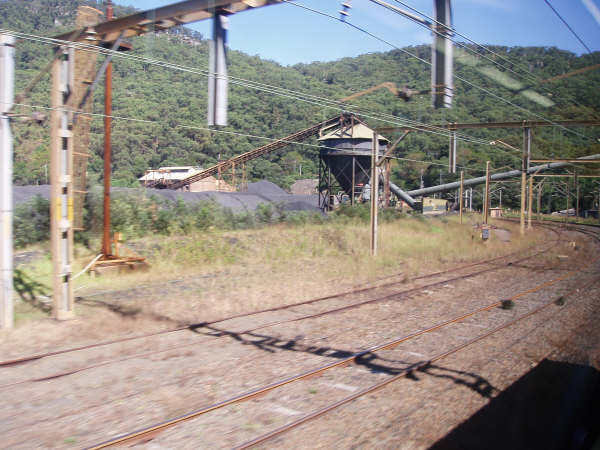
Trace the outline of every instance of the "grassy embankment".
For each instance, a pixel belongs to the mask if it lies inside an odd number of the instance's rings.
[[[518,224],[497,223],[501,227],[511,230],[511,243],[502,242],[495,237],[484,243],[473,226],[480,216],[467,217],[461,227],[456,216],[447,218],[425,218],[417,216],[405,216],[379,226],[379,255],[373,260],[369,255],[369,225],[362,220],[345,217],[318,224],[279,224],[250,229],[223,231],[212,229],[168,236],[154,235],[132,240],[128,244],[146,257],[149,264],[147,270],[128,273],[107,272],[98,277],[82,276],[75,281],[76,296],[80,297],[76,307],[78,317],[96,321],[104,314],[104,321],[119,315],[128,318],[149,318],[186,323],[209,320],[226,315],[289,303],[347,289],[353,286],[389,275],[400,274],[400,279],[431,272],[453,265],[484,259],[511,252],[533,245],[544,238],[544,232],[528,233],[526,239],[519,238]],[[20,268],[29,280],[34,280],[49,294],[51,267],[49,256],[45,255]],[[27,302],[17,301],[17,321],[21,323],[47,315]],[[75,273],[96,255],[84,247],[77,247]],[[136,290],[113,295],[94,295],[99,292],[132,289]],[[45,244],[37,247],[44,250]]]

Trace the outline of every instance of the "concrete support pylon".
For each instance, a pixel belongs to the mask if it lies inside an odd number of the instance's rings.
[[[13,168],[13,140],[10,122],[10,118],[7,114],[13,106],[14,92],[14,37],[4,34],[0,34],[0,165],[0,328],[11,329],[14,325],[13,288],[13,190],[12,186]]]
[[[52,104],[51,123],[51,204],[50,219],[51,249],[53,268],[53,317],[59,320],[65,320],[74,317],[74,311],[73,290],[71,277],[72,273],[73,247],[73,188],[72,184],[73,164],[73,134],[71,126],[73,113],[69,110],[73,89],[73,74],[74,48],[63,47],[60,56],[53,62],[52,73],[52,91],[51,100]]]

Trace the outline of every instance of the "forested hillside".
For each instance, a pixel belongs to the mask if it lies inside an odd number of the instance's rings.
[[[229,52],[229,69],[232,79],[229,101],[229,125],[219,133],[206,130],[206,71],[208,63],[208,40],[184,27],[167,32],[132,39],[133,51],[114,60],[114,115],[124,118],[113,121],[114,182],[118,185],[135,185],[135,181],[146,169],[169,165],[207,165],[262,145],[267,141],[247,136],[281,137],[339,113],[341,108],[324,107],[322,100],[300,101],[288,92],[277,95],[273,87],[299,92],[304,100],[309,95],[333,101],[386,81],[419,89],[427,89],[430,81],[430,67],[405,52],[430,60],[430,49],[423,46],[364,55],[332,62],[307,64],[286,67],[235,51]],[[425,123],[538,120],[542,117],[554,119],[592,119],[600,116],[600,69],[544,84],[538,81],[600,62],[600,53],[580,56],[553,48],[511,48],[492,46],[494,53],[485,56],[524,76],[520,77],[464,50],[457,51],[456,70],[456,83],[454,107],[450,110],[432,110],[428,95],[416,96],[410,103],[394,97],[386,89],[355,99],[346,108],[362,115],[370,126],[390,126],[408,119]],[[49,36],[72,27],[77,4],[99,5],[94,2],[79,0],[1,0],[0,5],[1,28],[38,35]],[[48,125],[16,122],[14,128],[16,137],[15,184],[45,183],[45,167],[48,162]],[[314,176],[317,172],[316,148],[292,146],[280,152],[254,161],[249,165],[249,179],[269,179],[286,188],[296,179]],[[465,140],[459,142],[459,165],[479,169],[490,159],[494,167],[518,166],[519,154],[506,148],[469,142],[471,137],[492,141],[499,139],[516,147],[521,145],[520,130],[465,130]],[[576,129],[592,139],[556,128],[541,128],[534,131],[534,156],[555,154],[575,156],[600,152],[598,129]],[[448,135],[414,132],[399,147],[397,157],[447,163]],[[50,46],[30,40],[20,40],[16,46],[18,93],[49,60],[52,50]],[[441,173],[445,181],[453,179],[442,166],[396,161],[393,171],[394,181],[408,188],[417,186],[422,168],[426,185],[437,183]],[[89,179],[93,183],[100,181],[102,165],[102,118],[97,116],[92,123],[92,143]],[[29,105],[49,106],[49,79],[48,75],[24,102]],[[190,71],[175,70],[152,64],[150,60],[165,61],[194,69]],[[95,92],[94,113],[103,113],[103,93],[101,87]],[[248,81],[270,85],[260,90],[248,87]],[[117,6],[116,16],[133,12]],[[386,122],[373,119],[383,114],[391,115]],[[145,62],[130,60],[129,55],[146,58]],[[31,113],[30,107],[19,107],[19,112]]]

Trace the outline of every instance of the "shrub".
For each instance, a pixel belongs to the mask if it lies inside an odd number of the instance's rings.
[[[261,204],[257,205],[255,212],[256,218],[259,223],[267,224],[272,222],[274,214],[273,207],[270,203],[265,204],[261,203]]]
[[[49,222],[50,206],[50,202],[38,195],[31,200],[23,204],[17,206],[14,211],[13,221],[14,229],[14,245],[18,248],[48,239],[50,226]]]
[[[254,211],[237,212],[230,208],[221,207],[213,200],[209,200],[187,204],[183,200],[169,201],[153,196],[147,197],[144,192],[133,193],[114,192],[111,197],[111,230],[124,233],[126,239],[141,237],[154,233],[166,235],[179,233],[188,234],[195,229],[207,230],[213,227],[226,230],[245,229],[254,227],[258,224],[287,223],[291,225],[320,224],[329,221],[338,221],[342,224],[351,221],[369,222],[370,208],[368,204],[350,205],[345,204],[327,216],[317,211],[287,211],[285,203],[260,203]],[[49,239],[49,201],[38,196],[30,201],[17,207],[14,214],[15,246],[20,247]],[[94,235],[102,232],[103,224],[103,190],[98,186],[91,189],[86,198],[84,209],[84,232],[76,232],[75,239],[87,245]],[[381,222],[388,222],[404,217],[400,211],[389,209],[380,211]]]
[[[361,204],[352,205],[348,204],[342,204],[338,209],[333,212],[333,217],[342,219],[347,218],[354,219],[358,220],[362,222],[366,222],[370,220],[370,205],[366,203]]]

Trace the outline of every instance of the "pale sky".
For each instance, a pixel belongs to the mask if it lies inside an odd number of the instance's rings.
[[[280,4],[261,8],[236,14],[230,18],[229,43],[230,48],[288,65],[318,61],[327,61],[372,52],[387,51],[392,48],[344,24],[288,4]],[[514,46],[553,46],[579,54],[588,52],[585,48],[560,20],[543,0],[453,0],[452,4],[455,30],[478,43]],[[348,20],[399,47],[431,43],[431,32],[406,19],[367,0],[352,0],[352,8]],[[600,51],[600,0],[551,0],[549,1],[592,51]],[[298,3],[338,17],[341,4],[340,0],[297,0]],[[120,4],[145,9],[171,4],[175,0],[115,0]],[[432,16],[433,0],[402,0],[403,3]],[[210,20],[189,25],[206,37],[210,37]],[[407,9],[393,0],[385,0],[402,8]]]

